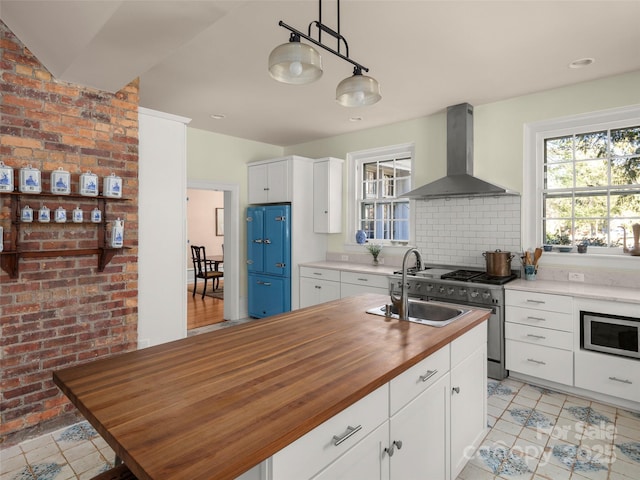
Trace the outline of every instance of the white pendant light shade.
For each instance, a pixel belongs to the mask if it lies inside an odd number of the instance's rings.
[[[275,48],[271,53],[269,57],[269,70],[271,77],[280,82],[290,84],[306,84],[314,81],[321,77],[322,73],[322,69],[321,58],[318,52],[311,46],[295,41],[291,41]]]
[[[375,104],[381,99],[380,88],[378,83],[374,78],[357,73],[354,73],[354,75],[341,81],[336,88],[336,99],[342,106],[350,107],[365,106]]]

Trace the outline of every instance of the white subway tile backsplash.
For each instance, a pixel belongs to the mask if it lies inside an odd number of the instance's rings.
[[[498,196],[496,197],[481,197],[446,199],[416,200],[416,244],[423,256],[423,260],[428,263],[484,267],[485,260],[481,252],[499,250],[517,252],[521,250],[520,221],[520,196]]]

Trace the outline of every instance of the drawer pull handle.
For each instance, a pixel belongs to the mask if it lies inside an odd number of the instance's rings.
[[[542,321],[546,321],[546,319],[545,318],[529,316],[528,315],[527,319],[532,320]]]
[[[543,361],[533,359],[529,358],[528,357],[527,361],[538,364],[542,365],[546,365],[547,364]]]
[[[315,285],[314,288],[317,289],[321,289],[322,287],[318,285]]]
[[[347,431],[341,436],[334,435],[333,438],[333,442],[334,446],[338,446],[339,445],[356,433],[362,429],[362,425],[359,425],[355,427],[349,426],[347,427]]]
[[[321,276],[324,274],[317,272],[313,272],[313,275]]]
[[[609,377],[610,380],[619,382],[627,384],[632,384],[633,382],[629,381],[631,380],[623,379],[619,379],[615,377]]]
[[[435,375],[439,371],[436,369],[434,370],[428,370],[425,374],[420,376],[419,379],[423,382],[427,381],[429,379]]]
[[[539,339],[545,339],[546,337],[541,335],[529,334],[528,334],[525,336]]]
[[[357,278],[357,280],[366,282],[369,280],[366,278]]]
[[[266,282],[258,280],[257,283],[259,285],[263,285],[268,287],[271,286],[271,282]]]
[[[384,451],[391,457],[393,456],[396,446],[399,451],[402,447],[402,441],[393,441],[390,447],[385,449]]]
[[[527,303],[544,304],[547,302],[540,300],[527,299],[526,301]]]

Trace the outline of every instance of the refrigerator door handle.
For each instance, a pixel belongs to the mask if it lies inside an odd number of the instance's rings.
[[[263,239],[254,239],[253,242],[256,243],[260,244],[263,243]]]
[[[286,266],[286,264],[284,263],[276,263],[275,266],[279,268],[285,268]]]
[[[271,240],[267,238],[268,239],[263,239],[262,241],[263,243],[269,245],[267,244],[271,244]]]

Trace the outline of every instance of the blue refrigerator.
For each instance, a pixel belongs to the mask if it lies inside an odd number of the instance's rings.
[[[250,317],[262,318],[291,310],[291,234],[290,221],[291,205],[277,205],[253,206],[247,208],[247,255],[248,277],[248,313]]]

